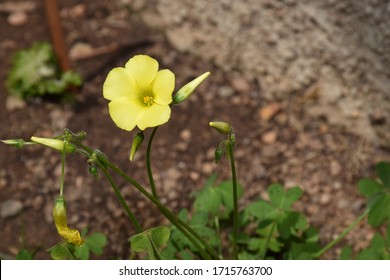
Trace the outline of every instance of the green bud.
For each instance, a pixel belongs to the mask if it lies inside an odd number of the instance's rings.
[[[65,144],[63,140],[56,139],[50,138],[46,138],[36,137],[32,136],[31,139],[33,142],[52,148],[61,152],[63,151]],[[73,144],[69,143],[67,143],[66,146],[66,153],[73,153],[76,149],[76,148]]]
[[[225,122],[222,122],[219,121],[215,122],[210,122],[209,125],[214,128],[219,132],[222,134],[231,134],[232,130],[232,129],[231,125]]]
[[[22,148],[26,143],[23,139],[10,139],[6,140],[0,140],[5,144],[10,145],[18,148]]]
[[[131,149],[130,154],[129,160],[132,161],[135,154],[138,149],[141,145],[143,141],[144,137],[143,131],[139,131],[135,136],[133,140]]]
[[[220,147],[218,147],[215,151],[215,163],[218,164],[222,157],[224,153],[224,150]]]
[[[89,173],[95,178],[99,177],[98,176],[98,168],[96,166],[92,165],[90,165],[89,168]]]
[[[210,74],[210,72],[207,72],[199,76],[190,82],[185,85],[181,88],[180,88],[173,98],[173,104],[178,104],[189,98],[190,96],[195,90]]]

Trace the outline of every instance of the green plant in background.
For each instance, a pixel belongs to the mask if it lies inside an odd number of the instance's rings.
[[[58,65],[51,45],[47,43],[35,43],[31,48],[18,51],[13,56],[11,68],[8,74],[7,79],[5,84],[7,89],[10,94],[18,97],[24,99],[40,96],[60,96],[67,92],[71,86],[80,86],[82,83],[82,79],[80,75],[71,71],[61,72]]]
[[[86,260],[90,258],[91,253],[97,255],[101,255],[103,252],[103,250],[107,243],[107,237],[102,233],[94,233],[87,236],[87,229],[84,229],[81,233],[81,235],[83,242],[81,245],[76,245],[70,242],[63,241],[47,250],[52,258],[52,259],[57,260],[73,260],[77,259],[82,260]]]
[[[236,137],[230,124],[223,122],[210,122],[209,125],[225,137],[218,145],[215,151],[215,162],[220,163],[225,154],[230,166],[232,179],[217,183],[217,174],[212,175],[205,183],[204,187],[193,195],[194,201],[192,209],[182,209],[177,215],[169,209],[160,201],[155,184],[151,163],[152,143],[159,126],[169,121],[172,106],[177,106],[190,97],[196,88],[209,76],[209,72],[204,73],[179,89],[172,98],[175,76],[170,70],[159,70],[159,63],[154,59],[145,55],[137,55],[129,60],[124,67],[114,68],[108,75],[103,87],[103,95],[109,102],[109,114],[119,128],[130,131],[138,127],[139,131],[134,136],[130,152],[130,161],[134,160],[134,156],[144,140],[144,129],[153,128],[148,140],[145,160],[149,183],[149,189],[143,186],[108,159],[106,155],[99,150],[88,147],[83,142],[86,136],[84,132],[74,133],[66,128],[63,134],[53,138],[32,137],[30,142],[19,139],[3,140],[5,144],[21,147],[38,144],[46,146],[61,152],[62,165],[60,183],[60,192],[53,209],[53,215],[56,227],[63,241],[49,250],[52,259],[88,259],[91,253],[100,254],[106,243],[106,237],[98,232],[87,237],[85,233],[69,228],[67,223],[64,187],[64,178],[65,158],[70,153],[79,153],[87,159],[90,173],[96,178],[100,173],[107,179],[136,233],[130,236],[128,240],[131,250],[131,259],[144,256],[150,259],[317,259],[332,248],[362,221],[368,216],[368,222],[376,228],[390,221],[390,163],[379,163],[377,167],[378,180],[364,179],[359,183],[359,190],[368,198],[367,209],[333,240],[324,246],[320,245],[318,230],[309,225],[305,216],[293,208],[294,203],[299,200],[303,193],[302,189],[297,186],[286,188],[279,184],[272,184],[267,189],[268,199],[259,199],[239,207],[239,200],[243,196],[245,188],[238,183],[234,155]],[[155,206],[170,223],[169,226],[158,226],[148,229],[144,229],[141,222],[136,218],[112,175],[114,173],[130,184]],[[368,248],[359,253],[356,258],[389,259],[390,225],[384,235],[380,235],[380,228]],[[351,248],[345,247],[340,258],[353,258]]]
[[[368,248],[363,250],[357,254],[356,259],[377,259],[390,260],[390,163],[381,162],[376,165],[376,171],[378,178],[378,180],[368,178],[360,180],[358,184],[359,191],[368,199],[367,207],[368,223],[375,228],[382,227],[387,225],[387,229],[383,231],[383,235],[379,232],[375,233]],[[350,259],[353,257],[351,247],[343,247],[343,249],[341,256],[342,259]]]

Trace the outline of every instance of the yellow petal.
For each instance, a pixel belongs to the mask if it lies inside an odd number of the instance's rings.
[[[134,98],[129,98],[123,97],[121,98],[117,98],[109,103],[109,112],[111,117],[115,123],[118,127],[125,130],[130,131],[136,126],[138,121],[143,115],[146,108],[140,101]]]
[[[154,59],[146,55],[136,55],[127,62],[125,66],[126,69],[136,81],[138,85],[144,93],[147,92],[151,92],[153,83],[158,71],[159,66],[157,60]]]
[[[146,109],[143,113],[143,114],[139,120],[137,126],[142,130],[149,127],[155,127],[161,125],[165,123],[169,120],[171,112],[170,105],[165,105],[163,106],[156,104],[153,105],[145,108]]]
[[[169,70],[165,69],[158,72],[155,81],[153,89],[154,101],[155,102],[160,105],[167,105],[171,103],[172,101],[172,93],[174,89],[175,83],[175,77],[173,73]]]
[[[124,67],[118,67],[111,70],[108,75],[103,85],[103,95],[106,99],[111,100],[121,97],[125,97],[134,96],[138,87],[134,79],[131,75]]]

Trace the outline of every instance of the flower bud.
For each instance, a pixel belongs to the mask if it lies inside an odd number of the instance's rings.
[[[10,145],[18,148],[22,148],[26,143],[23,139],[10,139],[6,140],[0,140],[5,144]]]
[[[215,163],[218,164],[222,157],[224,153],[224,150],[220,147],[218,147],[215,151]]]
[[[59,196],[56,200],[53,210],[53,216],[56,227],[59,234],[59,235],[67,241],[77,246],[78,246],[82,245],[84,241],[81,238],[80,234],[78,230],[69,228],[67,225],[66,202],[65,198],[63,196]]]
[[[173,98],[173,104],[178,104],[189,98],[189,97],[202,82],[209,76],[210,72],[207,72],[199,76],[179,89],[175,96]]]
[[[218,122],[210,122],[209,125],[214,128],[219,132],[222,134],[230,134],[232,131],[232,129],[231,125],[225,122],[221,122],[217,121]]]
[[[138,149],[141,145],[143,141],[144,137],[143,131],[139,131],[135,136],[133,140],[131,149],[130,154],[130,158],[129,156],[130,161],[132,161],[135,154]]]
[[[59,151],[62,152],[64,148],[65,144],[63,140],[56,139],[50,138],[44,138],[36,137],[32,136],[31,139],[33,141],[36,143],[44,145]],[[76,149],[76,148],[73,144],[69,143],[67,143],[66,146],[66,153],[73,153]]]

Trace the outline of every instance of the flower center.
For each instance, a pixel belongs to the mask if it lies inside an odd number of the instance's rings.
[[[153,104],[153,97],[151,96],[144,96],[143,101],[145,105],[150,106]]]

